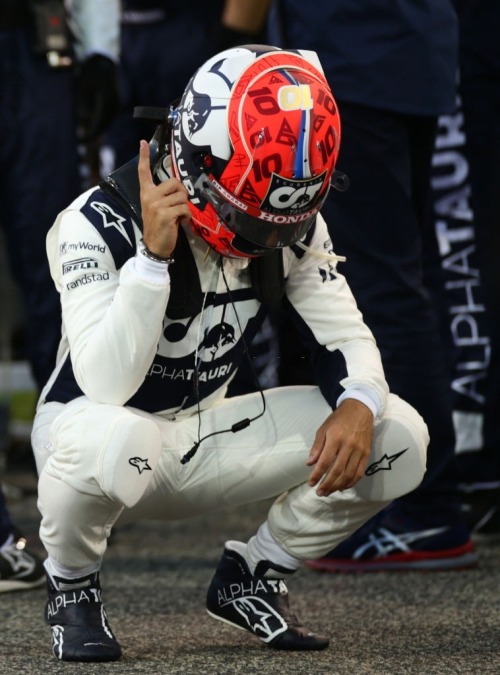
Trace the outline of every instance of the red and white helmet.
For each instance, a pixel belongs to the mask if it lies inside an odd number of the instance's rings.
[[[315,53],[301,50],[285,50],[263,45],[248,45],[227,50],[209,59],[192,77],[171,117],[173,121],[171,151],[174,174],[189,191],[193,227],[217,253],[232,257],[251,257],[263,255],[275,249],[292,245],[303,237],[312,224],[327,195],[338,154],[340,141],[340,121],[336,104]]]

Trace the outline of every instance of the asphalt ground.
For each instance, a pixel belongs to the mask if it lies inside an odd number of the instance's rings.
[[[46,589],[0,594],[0,675],[98,674],[117,673],[220,675],[246,674],[299,675],[467,675],[500,674],[500,543],[478,543],[479,569],[450,572],[413,572],[328,575],[303,569],[288,583],[292,608],[307,626],[330,637],[330,649],[317,653],[279,652],[268,648],[255,637],[214,620],[206,614],[203,598],[226,539],[247,539],[265,517],[268,502],[252,506],[172,523],[142,522],[117,529],[109,546],[101,576],[107,613],[124,653],[120,661],[107,664],[72,664],[57,661],[51,654],[49,629],[42,620]],[[39,517],[34,494],[14,493],[9,496],[9,506],[17,524],[28,535],[32,548],[43,554],[37,534]]]

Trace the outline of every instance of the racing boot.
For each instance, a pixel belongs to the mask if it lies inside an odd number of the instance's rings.
[[[290,612],[287,587],[282,577],[292,572],[263,560],[258,563],[253,575],[244,556],[246,545],[240,542],[228,541],[207,592],[207,610],[209,615],[230,625],[251,632],[272,648],[283,650],[324,650],[329,644],[328,638],[313,633],[303,626],[296,616]]]
[[[98,571],[76,579],[65,579],[47,574],[48,590],[48,600],[45,610],[45,619],[51,627],[53,653],[59,659],[65,661],[97,662],[118,660],[121,655],[121,648],[110,628],[102,601],[102,595]]]

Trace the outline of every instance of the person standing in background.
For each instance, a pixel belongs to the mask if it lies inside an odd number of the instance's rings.
[[[450,0],[429,0],[422,2],[379,0],[325,0],[315,3],[314,11],[301,0],[281,0],[272,4],[269,20],[269,41],[283,47],[298,46],[318,52],[330,85],[334,89],[342,120],[342,149],[337,166],[351,179],[349,189],[326,200],[324,212],[335,249],[348,258],[344,267],[357,302],[380,347],[389,387],[410,402],[427,421],[431,438],[425,479],[417,489],[397,500],[321,560],[309,563],[314,569],[329,572],[416,569],[458,569],[477,565],[477,558],[460,507],[455,460],[450,385],[437,319],[431,302],[424,272],[439,264],[435,235],[429,215],[430,170],[438,116],[455,108],[458,59],[458,30],[456,14]]]
[[[26,324],[26,354],[36,386],[40,391],[54,367],[61,328],[59,295],[54,289],[46,256],[46,235],[58,212],[81,191],[77,131],[82,142],[93,141],[106,127],[117,109],[116,64],[118,58],[119,0],[54,0],[0,0],[0,226],[3,230],[11,274],[21,290]],[[11,518],[3,493],[0,488],[0,592],[32,588],[44,582],[43,566],[37,555],[26,548],[26,540],[18,534]]]
[[[60,315],[59,298],[53,287],[46,257],[45,237],[58,212],[81,191],[77,130],[80,125],[80,139],[87,142],[99,135],[111,120],[117,108],[116,66],[119,44],[119,0],[78,0],[2,0],[0,7],[0,133],[2,140],[0,147],[0,224],[3,229],[12,276],[21,289],[26,317],[26,349],[35,382],[40,390],[54,368],[60,332]]]

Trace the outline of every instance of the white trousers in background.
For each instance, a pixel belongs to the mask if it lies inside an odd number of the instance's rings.
[[[321,498],[306,483],[312,469],[305,464],[316,432],[332,411],[316,387],[301,386],[265,390],[266,413],[242,431],[218,434],[203,441],[194,457],[184,465],[180,461],[198,439],[200,425],[200,436],[227,429],[240,420],[257,416],[263,408],[260,393],[225,400],[220,404],[198,414],[172,420],[132,408],[97,404],[82,396],[68,404],[48,403],[38,408],[32,438],[39,475],[39,508],[42,515],[40,537],[48,553],[64,567],[79,569],[93,564],[103,556],[107,538],[114,522],[147,519],[173,520],[275,497],[267,521],[271,534],[287,553],[299,559],[318,558],[330,551],[393,499],[416,488],[424,476],[428,435],[425,423],[414,409],[395,395],[389,395],[385,416],[375,424],[373,449],[366,474],[356,487]]]

